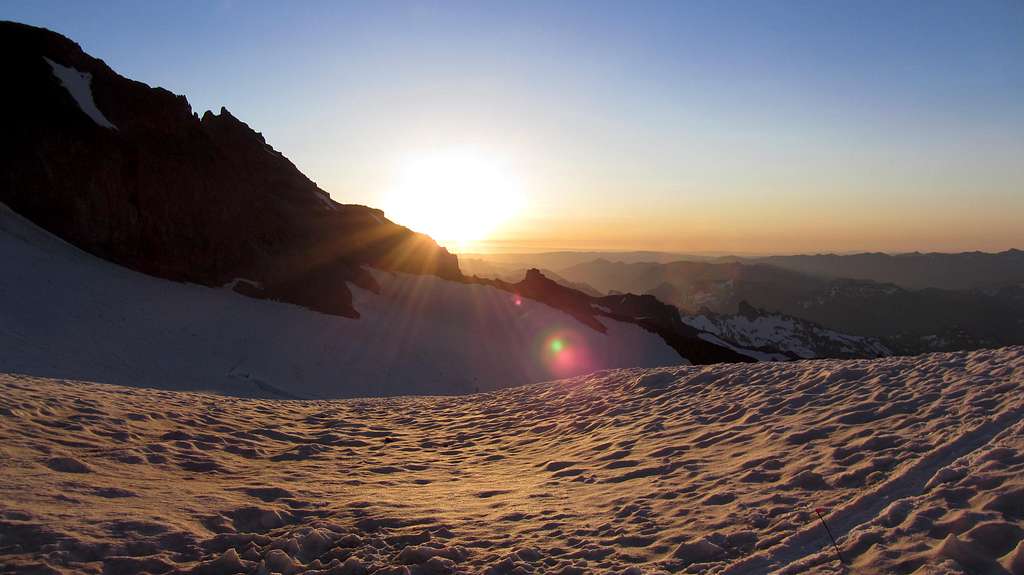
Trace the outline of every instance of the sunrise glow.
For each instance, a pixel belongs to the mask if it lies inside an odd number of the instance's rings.
[[[395,182],[384,201],[384,210],[389,218],[419,232],[425,233],[450,249],[458,250],[471,249],[475,242],[487,239],[504,223],[509,221],[521,210],[523,203],[523,191],[519,178],[504,160],[475,149],[447,149],[416,154],[404,160],[396,170]]]

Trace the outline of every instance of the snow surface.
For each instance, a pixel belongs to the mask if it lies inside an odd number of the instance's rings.
[[[698,334],[698,337],[703,340],[728,349],[759,361],[785,361],[791,359],[783,354],[761,352],[753,350],[742,348],[730,343],[711,333],[703,332]]]
[[[139,274],[84,253],[39,228],[0,204],[0,258],[5,268],[0,280],[0,371],[168,389],[207,390],[244,396],[326,398],[411,394],[446,394],[495,389],[615,367],[658,366],[687,363],[658,336],[632,324],[603,319],[609,333],[600,334],[562,312],[526,298],[518,307],[513,295],[488,286],[460,284],[431,277],[373,272],[383,289],[380,295],[353,287],[355,308],[363,315],[357,320],[317,313],[297,306],[248,298],[228,291],[166,281]],[[548,350],[548,341],[560,337],[566,349],[555,358]]]
[[[383,574],[786,573],[1024,573],[1024,347],[894,358],[613,370],[576,378],[467,396],[318,401],[255,400],[0,374],[0,564],[10,573],[258,573]],[[842,568],[814,511],[820,507],[850,566]]]
[[[234,278],[229,282],[225,283],[222,288],[230,290],[233,290],[241,284],[245,284],[253,287],[258,289],[262,289],[262,284],[256,281],[244,278]]]
[[[102,127],[117,130],[116,126],[107,119],[95,104],[92,93],[91,84],[92,77],[90,73],[79,71],[75,68],[64,66],[44,57],[53,70],[54,76],[58,78],[82,111],[86,114],[96,123]]]
[[[765,314],[750,318],[742,314],[726,315],[682,315],[683,322],[697,329],[711,333],[741,346],[757,348],[769,347],[794,354],[799,357],[808,359],[822,356],[824,351],[857,356],[885,356],[892,355],[891,351],[874,338],[846,334],[824,328],[815,324],[779,314]]]

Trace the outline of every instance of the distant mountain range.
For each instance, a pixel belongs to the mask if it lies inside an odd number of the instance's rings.
[[[654,251],[551,251],[535,253],[463,253],[459,255],[460,261],[475,261],[506,269],[524,269],[533,267],[557,270],[603,258],[618,262],[633,263],[642,262],[665,263],[680,261],[714,261],[722,257],[735,257],[722,255],[710,256],[690,255],[677,253]]]
[[[753,264],[742,260],[719,263],[682,261],[667,263],[624,263],[600,259],[556,271],[569,281],[587,284],[603,292],[651,294],[689,314],[737,314],[744,301],[756,308],[805,320],[845,334],[878,338],[896,354],[969,349],[1024,343],[1024,283],[1017,279],[1024,269],[1020,251],[1013,250],[996,254],[938,254],[897,256],[872,255],[870,260],[910,262],[907,269],[923,269],[922,275],[912,278],[905,274],[903,282],[926,287],[912,290],[893,283],[811,274],[793,269],[799,263],[826,261],[835,270],[863,270],[863,256],[791,256],[757,259]],[[965,270],[984,267],[985,271],[956,281],[951,274],[941,274],[942,269]],[[952,289],[930,285],[934,283],[975,286],[970,288]],[[853,264],[843,264],[847,257]]]
[[[848,257],[853,271],[864,269],[865,256],[783,256],[768,258],[714,258],[710,261],[617,262],[620,253],[598,253],[602,257],[543,272],[551,279],[591,294],[645,294],[680,308],[685,323],[751,350],[766,346],[792,357],[872,357],[889,353],[914,353],[1011,345],[1024,342],[1020,284],[1014,281],[1023,266],[1016,250],[995,254],[902,255],[867,254],[871,260],[918,262],[928,272],[910,282],[929,287],[914,290],[891,283],[807,273],[783,265],[823,259],[842,271]],[[547,254],[460,257],[460,264],[480,275],[513,281],[525,273],[524,266],[570,262],[594,256],[594,252],[559,252]],[[983,259],[988,270],[958,283],[990,287],[952,290],[928,285],[945,268],[967,270]],[[761,315],[760,327],[747,320],[753,311]],[[643,258],[652,252],[629,252],[626,259]],[[766,339],[765,324],[773,324],[772,337]]]
[[[998,253],[968,252],[951,254],[939,253],[911,253],[891,255],[880,253],[775,256],[755,258],[716,258],[716,262],[735,261],[754,264],[765,264],[818,277],[859,279],[892,284],[908,289],[938,288],[952,290],[991,289],[1024,283],[1024,251],[1012,249]]]
[[[534,267],[544,268],[558,272],[570,267],[599,260],[624,263],[653,263],[668,264],[680,262],[721,264],[738,263],[752,265],[763,264],[825,279],[861,279],[894,284],[907,289],[937,288],[954,290],[995,288],[1024,283],[1024,251],[1013,249],[996,253],[974,252],[952,253],[902,253],[898,254],[874,253],[754,256],[741,254],[731,255],[692,254],[652,251],[562,251],[535,253],[462,254],[459,261],[474,260],[478,266],[492,266],[506,271]]]
[[[735,313],[740,302],[746,300],[758,307],[778,310],[780,305],[797,297],[811,294],[828,281],[768,265],[752,265],[737,263],[720,264],[684,261],[668,263],[625,263],[599,259],[558,270],[559,274],[570,281],[585,283],[600,291],[608,293],[649,293],[690,313],[706,308],[719,313]]]

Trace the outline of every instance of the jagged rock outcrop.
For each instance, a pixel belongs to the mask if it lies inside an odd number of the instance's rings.
[[[388,221],[381,211],[363,206],[337,204],[259,134],[225,110],[197,117],[185,97],[121,77],[103,62],[84,53],[76,43],[52,31],[10,22],[0,22],[0,44],[7,88],[0,95],[7,116],[4,138],[0,139],[0,202],[73,244],[103,258],[155,276],[212,286],[233,283],[247,295],[277,299],[333,314],[357,317],[347,283],[375,289],[374,281],[362,266],[461,279],[456,258],[429,238]]]
[[[695,364],[706,364],[726,362],[747,362],[756,361],[751,357],[700,338],[698,330],[684,323],[677,308],[662,302],[650,295],[620,294],[605,296],[592,296],[575,289],[564,286],[546,277],[537,269],[528,269],[523,280],[517,283],[511,283],[498,279],[473,278],[475,282],[493,286],[546,304],[564,311],[591,328],[603,333],[607,330],[598,318],[604,317],[636,324],[649,331],[657,334],[683,357]]]

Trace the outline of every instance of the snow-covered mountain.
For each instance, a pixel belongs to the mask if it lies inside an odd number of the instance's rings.
[[[582,573],[640,574],[1020,574],[1024,568],[1024,348],[863,360],[833,360],[613,370],[565,380],[465,396],[319,401],[251,400],[0,374],[0,570],[17,573],[268,573],[326,575]],[[848,564],[841,566],[815,509],[819,507]]]
[[[747,348],[777,350],[796,358],[808,359],[815,358],[861,358],[882,357],[892,355],[892,351],[875,338],[844,334],[796,317],[778,313],[769,313],[751,306],[745,302],[741,302],[737,314],[719,314],[706,310],[694,315],[683,315],[682,321],[691,326]]]

